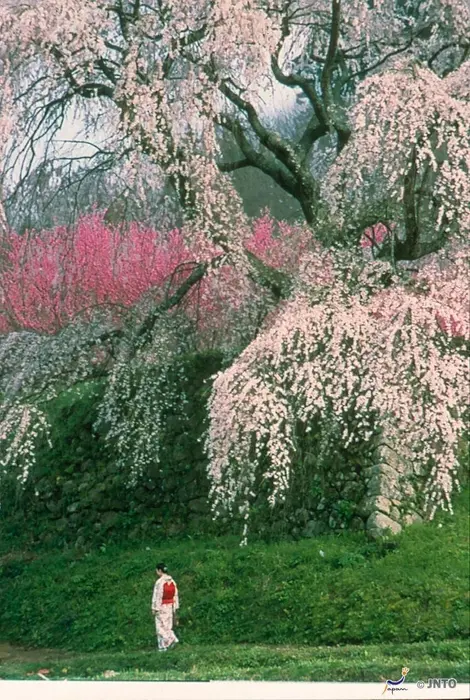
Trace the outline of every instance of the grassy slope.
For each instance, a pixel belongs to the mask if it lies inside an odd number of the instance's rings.
[[[209,540],[171,540],[142,544],[132,550],[115,547],[86,554],[73,551],[41,554],[34,558],[10,555],[0,560],[0,639],[40,647],[53,647],[83,652],[98,650],[144,650],[152,647],[154,640],[153,622],[149,610],[155,561],[166,560],[180,586],[182,605],[180,635],[183,643],[193,646],[202,644],[313,645],[406,643],[468,638],[468,492],[461,494],[456,516],[440,515],[435,522],[414,526],[395,539],[396,548],[390,551],[370,544],[359,533],[272,544],[257,542],[240,549],[236,539],[224,538]]]

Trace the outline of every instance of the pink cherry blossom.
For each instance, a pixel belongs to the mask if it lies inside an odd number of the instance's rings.
[[[464,416],[469,397],[468,359],[454,347],[454,337],[470,340],[468,281],[468,249],[441,254],[422,268],[408,283],[395,276],[393,284],[384,288],[379,280],[385,271],[393,277],[393,269],[384,262],[361,263],[357,258],[328,254],[335,272],[332,285],[305,284],[294,299],[278,310],[277,318],[251,343],[230,368],[216,376],[210,403],[210,424],[207,441],[214,512],[239,507],[246,520],[260,463],[267,463],[262,476],[271,486],[270,503],[285,498],[296,456],[296,425],[299,420],[306,426],[315,419],[332,414],[341,426],[344,446],[359,440],[372,441],[378,430],[383,430],[402,450],[417,471],[424,471],[423,487],[430,517],[438,506],[451,508],[451,494],[458,484],[456,476],[456,454],[465,425]],[[347,265],[348,277],[359,264],[358,282],[353,283],[343,276]],[[347,420],[351,412],[356,416],[355,427]],[[325,264],[325,254],[317,263]]]

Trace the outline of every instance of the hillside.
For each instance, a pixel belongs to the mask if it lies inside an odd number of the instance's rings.
[[[469,637],[468,491],[460,494],[455,515],[440,514],[434,522],[410,526],[399,536],[373,543],[357,532],[269,544],[255,539],[246,547],[240,549],[237,538],[169,538],[159,541],[142,542],[139,546],[111,546],[88,552],[78,548],[56,552],[14,552],[13,542],[0,561],[0,639],[18,644],[82,651],[148,649],[154,644],[154,630],[149,608],[156,560],[165,560],[179,584],[182,605],[180,634],[183,644],[285,644],[320,645],[436,641]]]

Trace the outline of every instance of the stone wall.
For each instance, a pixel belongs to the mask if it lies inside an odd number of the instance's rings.
[[[386,435],[382,435],[381,443],[374,452],[359,444],[344,451],[333,433],[329,450],[325,460],[319,458],[319,441],[311,445],[301,463],[296,463],[294,481],[288,500],[289,508],[278,507],[271,518],[271,526],[277,531],[281,530],[282,517],[290,526],[291,531],[303,537],[311,537],[323,533],[345,529],[366,531],[371,537],[376,538],[389,533],[399,533],[404,526],[423,520],[421,491],[423,483],[423,475],[416,467],[409,455],[393,446],[393,441]],[[270,522],[264,512],[259,527],[263,530],[263,523]]]
[[[416,469],[409,455],[394,445],[393,440],[384,436],[382,444],[378,447],[377,464],[365,470],[367,485],[366,495],[363,506],[364,510],[368,515],[366,526],[371,535],[375,537],[382,535],[387,529],[395,534],[401,531],[402,526],[422,521],[422,516],[414,484],[419,481],[420,473]]]
[[[127,475],[121,473],[100,434],[94,431],[96,396],[60,399],[54,408],[52,450],[45,446],[39,451],[38,462],[27,490],[22,493],[14,476],[2,483],[2,507],[0,511],[0,524],[34,533],[35,538],[57,546],[71,543],[106,542],[124,537],[139,539],[161,534],[239,530],[237,523],[211,521],[207,497],[209,489],[206,473],[207,463],[201,439],[206,423],[206,403],[210,388],[209,378],[222,367],[222,356],[213,354],[192,357],[185,366],[184,386],[189,402],[185,413],[169,413],[166,417],[160,463],[151,465],[137,487],[128,488]],[[271,536],[285,535],[307,537],[338,530],[365,530],[374,538],[388,531],[398,533],[404,525],[421,520],[417,496],[420,477],[413,469],[411,461],[393,449],[393,442],[384,438],[382,446],[373,454],[368,447],[359,445],[345,450],[334,431],[326,438],[319,425],[304,435],[299,425],[297,462],[293,471],[293,482],[285,503],[270,509],[266,504],[266,484],[260,481],[252,521],[252,531]]]
[[[14,474],[2,481],[0,519],[2,527],[29,533],[36,539],[57,546],[90,542],[103,543],[122,538],[137,539],[159,535],[210,530],[212,523],[209,514],[206,460],[200,438],[203,433],[206,417],[207,379],[221,367],[222,357],[216,353],[190,357],[185,364],[182,382],[189,401],[188,411],[184,412],[175,407],[175,412],[167,414],[164,424],[165,434],[161,444],[160,463],[151,464],[136,487],[129,487],[129,478],[117,466],[113,455],[99,433],[94,430],[99,387],[85,387],[81,396],[61,397],[51,406],[52,450],[45,444],[40,447],[36,465],[25,490],[21,489]]]

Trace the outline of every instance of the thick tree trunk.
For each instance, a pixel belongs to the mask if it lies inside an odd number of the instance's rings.
[[[319,197],[318,185],[310,173],[305,168],[297,175],[297,180],[296,187],[293,194],[301,206],[306,222],[311,226],[315,224],[317,220],[317,216]]]

